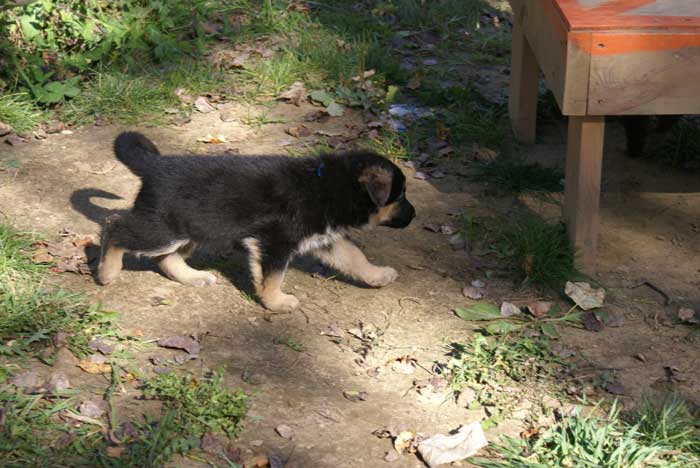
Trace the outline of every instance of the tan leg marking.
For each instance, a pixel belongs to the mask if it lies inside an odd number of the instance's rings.
[[[360,249],[347,239],[340,239],[333,243],[330,247],[315,251],[314,255],[327,265],[353,278],[364,282],[368,285],[374,287],[380,287],[388,285],[397,279],[398,274],[394,268],[377,266],[370,263]]]
[[[158,258],[157,261],[160,268],[169,278],[180,283],[197,287],[201,287],[211,285],[216,283],[216,276],[209,272],[194,269],[187,264],[179,252],[175,252]]]
[[[269,273],[263,280],[262,286],[257,292],[264,306],[268,309],[274,311],[290,311],[298,307],[300,303],[298,299],[293,295],[282,292],[281,288],[285,275],[285,271],[277,271]]]
[[[123,264],[122,262],[125,249],[120,248],[112,245],[106,246],[103,242],[100,262],[98,268],[98,280],[101,285],[106,285],[114,281],[122,269]]]

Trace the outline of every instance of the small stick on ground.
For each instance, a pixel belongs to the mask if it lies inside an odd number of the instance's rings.
[[[672,303],[671,297],[660,288],[649,281],[645,280],[635,285],[629,286],[628,289],[635,289],[642,286],[646,286],[653,290],[659,294],[664,298],[664,305],[667,306]]]

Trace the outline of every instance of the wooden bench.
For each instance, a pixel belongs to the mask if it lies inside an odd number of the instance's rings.
[[[594,273],[599,220],[598,219],[605,115],[624,115],[700,114],[700,0],[510,0],[514,13],[514,26],[512,38],[512,66],[509,111],[515,136],[524,142],[534,143],[535,135],[539,72],[541,71],[563,114],[569,116],[565,182],[565,216],[571,241],[577,251],[577,267],[588,273]]]

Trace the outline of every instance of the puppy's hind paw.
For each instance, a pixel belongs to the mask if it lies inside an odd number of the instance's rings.
[[[367,284],[372,287],[382,287],[387,285],[395,281],[398,277],[398,272],[394,268],[388,267],[376,267],[376,270],[373,271],[371,275],[369,275],[364,278]]]
[[[271,297],[267,297],[262,299],[263,305],[268,309],[272,311],[279,312],[289,312],[297,308],[300,304],[299,300],[293,295],[283,293],[279,293]]]

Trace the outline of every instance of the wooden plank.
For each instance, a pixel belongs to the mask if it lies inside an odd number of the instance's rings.
[[[564,115],[586,115],[588,111],[590,68],[591,56],[587,49],[593,39],[591,33],[575,33],[576,41],[570,39],[574,33],[570,33],[568,37],[564,89],[561,106],[561,110]]]
[[[700,29],[700,4],[695,0],[688,0],[684,2],[680,0],[613,0],[609,1],[573,0],[556,0],[556,6],[565,20],[568,30],[671,29],[696,30]]]
[[[549,88],[553,93],[561,109],[564,101],[566,52],[567,46],[567,37],[564,24],[555,9],[551,0],[521,0],[522,5],[516,12],[516,17],[514,22],[522,25],[524,34],[535,56],[540,69],[544,76]]]
[[[700,74],[700,43],[698,47],[689,47],[672,50],[634,52],[606,55],[593,55],[591,59],[590,81],[588,103],[588,111],[589,115],[650,114],[700,114],[700,82],[697,78]],[[593,43],[604,49],[628,38],[617,34],[595,33],[593,37]],[[667,35],[661,34],[642,34],[635,35],[637,42],[663,42]]]
[[[538,93],[539,70],[536,59],[530,46],[523,33],[522,25],[517,16],[513,26],[512,37],[511,60],[511,75],[509,101],[509,113],[514,134],[518,140],[529,144],[535,142]]]
[[[588,274],[594,273],[599,225],[599,206],[604,134],[604,117],[600,116],[569,116],[565,184],[565,202],[564,215],[567,222],[569,238],[577,253],[576,267]]]

